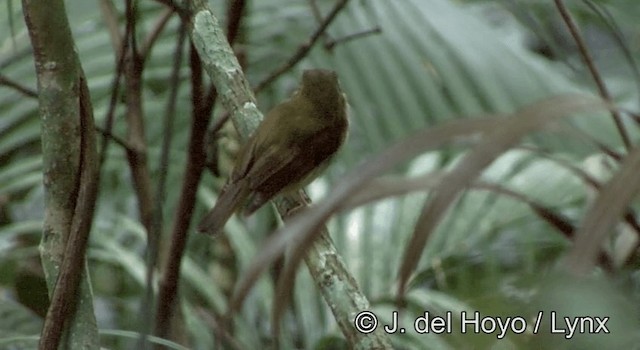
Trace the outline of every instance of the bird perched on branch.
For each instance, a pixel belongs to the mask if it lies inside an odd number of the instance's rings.
[[[328,161],[338,150],[346,138],[348,123],[345,98],[341,90],[336,73],[330,70],[314,69],[304,71],[301,85],[292,97],[274,107],[240,150],[229,180],[222,190],[215,205],[199,224],[198,231],[213,235],[222,230],[226,222],[234,212],[243,207],[246,216],[252,213],[278,194],[292,193],[300,189],[310,182],[326,168]]]

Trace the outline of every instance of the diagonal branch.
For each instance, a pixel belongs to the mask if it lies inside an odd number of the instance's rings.
[[[611,114],[615,124],[622,139],[623,144],[628,151],[632,149],[632,143],[623,123],[621,114],[618,108],[613,105],[613,100],[611,95],[608,90],[604,81],[595,65],[595,64],[574,20],[564,4],[562,0],[554,0],[556,5],[572,36],[573,37],[583,59],[597,86],[600,96],[606,101],[612,104]]]

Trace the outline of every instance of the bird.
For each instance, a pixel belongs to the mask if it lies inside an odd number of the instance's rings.
[[[251,214],[277,195],[294,193],[309,183],[323,171],[345,141],[348,130],[348,122],[346,98],[341,89],[337,74],[333,70],[321,69],[310,69],[303,72],[300,86],[290,98],[272,108],[257,129],[240,149],[229,178],[222,190],[213,208],[206,214],[197,227],[197,231],[211,235],[216,235],[222,230],[231,215],[242,208],[245,215]]]

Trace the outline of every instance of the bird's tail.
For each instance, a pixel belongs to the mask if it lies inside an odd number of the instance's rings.
[[[230,217],[246,199],[248,195],[245,184],[239,183],[231,184],[226,187],[217,200],[215,205],[200,222],[197,228],[198,232],[214,235],[221,231]]]

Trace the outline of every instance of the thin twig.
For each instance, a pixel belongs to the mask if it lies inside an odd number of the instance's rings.
[[[555,0],[556,6],[560,13],[576,43],[587,66],[596,83],[602,98],[608,102],[612,103],[612,99],[604,82],[597,69],[582,37],[571,15],[566,8],[562,0]],[[614,106],[611,110],[611,114],[618,129],[626,149],[628,150],[632,147],[630,139],[623,124],[620,110]],[[636,232],[636,234],[640,234],[640,227],[633,212],[630,208],[624,216],[628,223]],[[596,143],[602,151],[613,158],[618,162],[622,162],[622,157],[614,151],[597,142]],[[617,35],[615,35],[622,47],[624,47],[620,31],[618,30],[613,21],[609,21],[608,24]],[[604,20],[604,16],[596,8],[594,4],[589,1],[584,2]],[[636,77],[638,71],[634,64],[633,58],[628,58]],[[629,51],[625,49],[625,54]],[[640,242],[635,245],[639,246]]]
[[[227,330],[223,325],[225,320],[219,320],[203,309],[197,309],[196,312],[209,326],[212,329],[216,336],[223,340],[226,344],[225,343],[226,348],[234,350],[239,350],[246,349],[246,347],[233,337]]]
[[[124,72],[126,52],[128,51],[129,45],[129,40],[120,40],[121,46],[116,52],[118,53],[118,57],[116,65],[116,73],[111,86],[111,95],[107,112],[103,129],[103,134],[99,158],[99,164],[100,170],[105,162],[110,138],[106,136],[112,134],[113,126],[120,88],[120,82]],[[128,21],[126,22],[124,38],[129,37],[129,33],[133,30],[132,26],[133,24]],[[117,32],[112,34],[117,36]],[[111,42],[116,42],[114,38]],[[127,148],[128,152],[130,149],[128,146]]]
[[[187,8],[180,5],[175,2],[176,1],[170,0],[155,0],[155,1],[164,5],[168,7],[182,18],[187,19],[189,15],[189,11]]]
[[[101,127],[97,126],[95,126],[95,130],[101,134],[102,136],[110,139],[114,142],[120,146],[127,152],[132,152],[133,148],[127,144],[126,140],[125,140],[118,136],[108,131]]]
[[[299,48],[290,59],[278,68],[273,71],[269,76],[259,83],[257,85],[254,90],[256,94],[289,70],[291,69],[305,57],[310,51],[313,46],[327,29],[340,12],[347,4],[349,0],[338,0],[329,14],[320,25],[316,31],[312,34],[308,41],[301,45]]]
[[[23,86],[16,82],[0,74],[0,85],[6,86],[11,88],[19,92],[28,97],[34,98],[38,98],[38,96],[37,92],[33,90]]]
[[[321,24],[323,19],[322,16],[320,9],[317,3],[317,0],[309,0],[310,5],[314,19],[315,19],[317,24]],[[327,44],[326,43],[331,41],[333,40],[327,32],[325,31],[322,35],[325,46]]]
[[[604,100],[613,105],[613,100],[599,72],[596,67],[594,62],[574,20],[564,4],[562,0],[554,0],[555,3],[562,17],[577,45],[582,57],[594,80],[601,96]],[[611,114],[625,147],[628,151],[632,148],[632,144],[622,121],[622,117],[619,110],[614,106],[611,110]]]
[[[336,46],[347,42],[353,40],[357,39],[371,35],[381,33],[382,31],[380,27],[374,27],[374,28],[355,33],[350,34],[334,40],[326,42],[324,47],[328,50],[332,50]]]
[[[179,31],[174,55],[174,59],[170,81],[171,87],[165,112],[163,123],[163,138],[158,170],[159,176],[156,185],[156,198],[154,211],[154,218],[152,225],[153,234],[148,235],[147,257],[146,265],[147,269],[146,278],[146,290],[141,309],[141,343],[139,348],[147,349],[149,344],[147,337],[151,330],[151,325],[154,319],[153,315],[154,295],[154,281],[159,249],[159,238],[162,231],[163,221],[162,209],[164,205],[166,194],[166,186],[169,163],[169,154],[171,147],[173,132],[173,122],[175,118],[180,76],[180,68],[182,64],[182,59],[183,47],[186,36],[186,27],[184,23],[181,23]]]
[[[481,181],[477,181],[470,186],[470,189],[491,191],[497,195],[502,195],[525,204],[539,217],[552,226],[569,240],[574,242],[575,238],[576,228],[571,222],[571,220],[560,213],[555,211],[551,208],[541,204],[530,198],[526,195],[498,184]],[[599,265],[608,271],[612,271],[614,265],[610,256],[602,251],[598,253]]]
[[[125,66],[125,96],[126,110],[125,114],[127,127],[127,142],[134,150],[126,154],[133,182],[133,186],[137,199],[137,206],[141,223],[145,228],[148,235],[157,234],[153,230],[152,222],[154,217],[153,210],[155,202],[151,174],[148,164],[147,142],[145,132],[144,112],[142,100],[144,62],[138,51],[137,26],[138,11],[133,0],[126,0],[127,5],[125,13],[126,21],[131,23],[131,31],[126,39],[129,43],[129,49],[126,53]]]
[[[209,107],[210,102],[203,99],[202,72],[200,60],[194,48],[190,48],[190,62],[192,73],[192,94],[193,112],[187,162],[184,172],[184,178],[174,219],[171,237],[171,244],[159,286],[155,332],[157,336],[166,337],[170,330],[171,320],[173,316],[176,304],[176,295],[178,291],[178,283],[180,279],[180,267],[186,245],[188,229],[195,204],[197,190],[204,168],[205,161],[204,146],[204,141],[206,133],[206,127],[209,122],[211,114]]]
[[[149,35],[148,34],[140,50],[140,55],[143,61],[147,59],[153,46],[159,37],[166,25],[175,12],[170,9],[166,9],[159,17],[156,23],[153,25]]]
[[[638,68],[637,61],[634,55],[629,48],[628,41],[624,39],[624,34],[617,24],[610,11],[605,8],[604,5],[595,2],[591,0],[582,0],[593,12],[597,14],[600,18],[610,29],[613,35],[613,37],[620,47],[625,58],[626,59],[633,74],[637,90],[640,92],[640,71]]]
[[[214,135],[218,133],[229,119],[230,117],[230,113],[225,113],[221,115],[214,123],[209,130],[210,134]]]
[[[317,4],[317,1],[315,0],[309,0],[310,6],[312,10],[312,13],[317,23],[320,24],[322,23],[322,15],[320,10]]]
[[[102,18],[106,25],[107,29],[114,52],[116,52],[117,57],[120,57],[123,44],[122,45],[123,38],[120,34],[119,29],[119,25],[118,14],[117,9],[111,0],[100,0],[99,5],[101,12]]]

